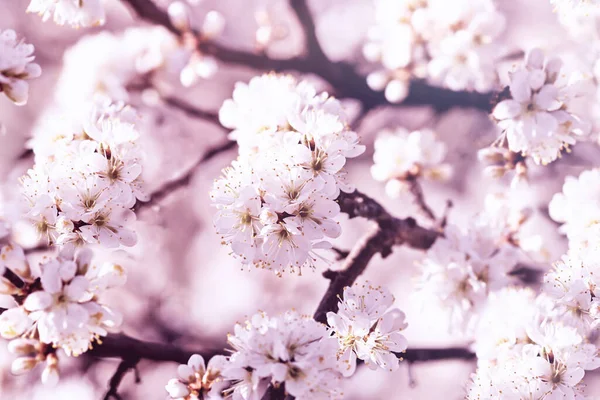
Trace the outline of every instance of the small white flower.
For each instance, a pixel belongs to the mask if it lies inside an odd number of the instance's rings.
[[[22,40],[18,42],[16,33],[12,30],[0,30],[0,92],[2,92],[12,101],[18,105],[23,105],[27,103],[29,86],[27,80],[39,77],[41,74],[41,69],[39,65],[32,62],[35,57],[33,56],[34,46],[26,43]]]
[[[408,325],[404,322],[405,314],[398,310],[388,310],[394,300],[390,292],[384,288],[373,286],[368,281],[363,284],[355,284],[351,287],[344,288],[343,298],[338,305],[338,313],[328,312],[327,317],[328,324],[338,341],[339,347],[337,356],[340,370],[345,377],[350,376],[355,372],[357,358],[363,360],[372,369],[379,367],[391,371],[397,369],[399,364],[397,353],[406,350],[407,342],[404,336],[400,333]]]
[[[574,144],[577,136],[581,136],[589,133],[591,125],[572,113],[569,109],[569,100],[578,95],[572,90],[578,86],[561,85],[556,81],[561,69],[561,62],[557,59],[548,60],[544,64],[544,56],[540,49],[533,49],[527,56],[526,65],[512,73],[510,77],[510,89],[511,99],[502,101],[496,105],[492,115],[498,120],[498,125],[506,135],[509,149],[514,152],[530,155],[537,164],[547,164],[557,159],[564,148]]]
[[[507,286],[512,280],[509,274],[519,260],[516,248],[500,239],[486,223],[475,220],[468,231],[463,233],[455,226],[446,227],[443,238],[438,238],[432,247],[428,250],[426,258],[421,262],[423,270],[418,286],[419,290],[418,295],[424,304],[437,303],[439,307],[447,310],[451,329],[462,331],[468,331],[472,329],[478,313],[485,304],[488,294]]]
[[[172,399],[187,399],[187,397],[211,400],[222,399],[222,392],[229,384],[223,380],[221,374],[228,362],[224,356],[213,356],[206,367],[203,357],[197,354],[193,354],[190,358],[187,364],[179,365],[178,370],[179,379],[170,379],[165,388]]]
[[[398,128],[394,130],[385,130],[380,133],[375,141],[375,151],[373,156],[374,164],[371,168],[371,173],[374,179],[386,182],[386,193],[393,198],[399,196],[397,181],[403,181],[422,177],[434,179],[445,179],[451,174],[451,166],[442,163],[446,155],[447,150],[445,144],[439,141],[432,130],[421,130],[410,132],[403,128]]]
[[[300,400],[319,399],[332,399],[339,398],[338,383],[340,376],[335,366],[336,341],[328,337],[326,327],[309,317],[302,316],[295,312],[289,311],[280,316],[270,317],[263,313],[256,314],[243,324],[236,324],[233,335],[229,335],[228,339],[234,350],[228,365],[223,371],[223,377],[232,384],[234,398],[245,399],[260,399],[264,393],[269,382],[276,384],[285,383],[286,392]]]
[[[31,0],[26,12],[38,13],[45,21],[52,17],[55,23],[59,25],[63,25],[67,24],[73,27],[86,27],[103,25],[105,21],[105,13],[101,0]]]

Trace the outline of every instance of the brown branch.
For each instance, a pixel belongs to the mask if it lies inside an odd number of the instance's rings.
[[[88,356],[100,358],[118,358],[122,360],[137,361],[141,359],[158,362],[173,362],[181,364],[185,364],[193,354],[200,354],[207,360],[211,358],[215,355],[223,353],[224,346],[216,346],[213,348],[206,348],[199,351],[191,351],[182,349],[174,345],[168,344],[142,341],[123,334],[111,334],[100,339],[102,340],[86,353]]]
[[[307,58],[311,59],[314,61],[321,61],[331,65],[331,62],[325,54],[319,42],[316,31],[316,24],[307,4],[307,0],[290,0],[290,5],[302,25],[306,49]]]
[[[122,400],[122,397],[118,393],[118,388],[123,379],[130,369],[135,369],[140,359],[125,359],[120,362],[115,372],[111,378],[109,382],[109,386],[103,400],[108,400],[113,399],[118,400]],[[136,373],[136,383],[140,382],[139,378]]]
[[[133,210],[137,212],[150,208],[163,200],[175,191],[186,186],[190,183],[193,176],[199,166],[220,154],[234,148],[237,144],[235,141],[227,140],[225,142],[211,148],[180,176],[169,181],[164,184],[150,195],[149,201],[145,202],[138,201],[134,207]]]
[[[327,312],[336,311],[338,299],[342,294],[344,287],[352,285],[359,276],[363,273],[371,259],[378,253],[385,257],[392,253],[392,246],[404,244],[417,249],[428,250],[440,234],[440,232],[420,227],[413,218],[400,219],[392,216],[375,200],[360,192],[356,191],[350,194],[342,193],[338,199],[342,212],[346,213],[352,218],[360,216],[375,221],[378,225],[356,244],[344,262],[341,270],[337,271],[328,270],[323,275],[331,281],[314,315],[314,319],[325,324]]]
[[[19,289],[21,289],[25,287],[25,282],[16,274],[11,270],[9,268],[5,268],[4,270],[3,277],[4,278],[9,281],[12,285]]]
[[[448,348],[409,348],[403,353],[397,353],[398,357],[408,362],[420,362],[446,360],[474,360],[476,357],[475,353],[463,347],[452,347]]]
[[[436,217],[432,210],[427,204],[424,198],[424,194],[420,182],[416,178],[408,181],[409,189],[414,198],[417,205],[424,215],[432,221],[436,221]]]
[[[183,100],[173,97],[161,97],[162,101],[166,104],[183,112],[189,116],[194,118],[198,118],[215,124],[221,127],[220,123],[218,113],[210,111],[203,110],[198,108],[193,105],[188,103]]]
[[[492,110],[495,93],[482,93],[462,91],[454,91],[429,85],[423,81],[411,81],[409,96],[400,104],[390,104],[385,98],[383,92],[376,92],[368,87],[365,77],[358,73],[354,65],[343,62],[334,63],[328,60],[318,43],[313,20],[304,0],[291,0],[291,5],[299,19],[304,24],[307,49],[307,56],[284,59],[274,59],[262,54],[231,49],[213,42],[200,40],[197,48],[205,54],[214,56],[222,62],[245,66],[259,70],[280,72],[290,70],[320,76],[330,84],[338,97],[348,97],[360,100],[365,110],[370,110],[378,106],[405,105],[428,105],[439,111],[444,111],[454,107],[476,108],[488,112]],[[171,22],[167,14],[156,6],[152,0],[121,0],[126,3],[143,19],[149,22],[163,26],[178,36],[183,36]],[[200,37],[199,32],[194,32],[195,36]]]

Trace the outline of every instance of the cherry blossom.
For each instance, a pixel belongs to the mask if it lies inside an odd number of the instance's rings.
[[[328,240],[340,236],[341,230],[335,218],[340,212],[339,206],[335,201],[341,190],[348,192],[353,188],[346,184],[344,166],[347,159],[360,155],[364,150],[355,133],[347,129],[343,112],[338,101],[323,94],[317,97],[315,89],[306,82],[297,83],[291,76],[270,74],[252,79],[249,84],[237,84],[233,98],[225,101],[220,111],[220,119],[224,125],[235,129],[229,136],[240,144],[240,156],[213,186],[211,197],[218,211],[214,219],[215,228],[242,263],[272,270],[279,274],[287,270],[300,270],[306,266],[313,267],[322,256],[318,254],[319,250],[332,247]]]
[[[106,113],[94,111],[79,131],[72,131],[71,136],[65,136],[50,149],[44,149],[48,157],[38,157],[38,163],[22,179],[23,196],[29,209],[28,216],[37,229],[41,237],[61,246],[79,246],[85,243],[97,243],[108,247],[133,246],[137,237],[130,227],[136,215],[129,209],[135,205],[137,199],[147,199],[139,188],[142,170],[140,150],[136,144],[139,134],[131,123],[121,119],[121,112],[115,113],[108,107]]]
[[[560,59],[554,58],[546,61],[541,50],[535,49],[527,54],[526,65],[511,73],[509,86],[511,99],[502,101],[494,107],[493,115],[507,140],[509,150],[533,157],[536,164],[547,164],[557,159],[562,150],[575,143],[577,138],[589,133],[591,124],[569,111],[569,102],[577,96],[583,83],[577,75],[572,75],[572,79],[562,83],[558,78],[561,73],[562,63]]]
[[[54,22],[59,25],[63,25],[67,24],[73,27],[85,27],[103,25],[105,21],[105,12],[102,4],[102,0],[31,0],[26,12],[36,13],[40,15],[45,22],[52,17]]]
[[[368,281],[363,284],[357,284],[344,289],[343,299],[338,304],[338,313],[328,312],[327,317],[328,323],[339,344],[339,349],[337,357],[344,376],[351,376],[355,371],[357,358],[362,360],[372,369],[381,368],[390,371],[397,370],[399,363],[397,353],[402,352],[407,349],[407,340],[400,332],[407,327],[404,313],[397,309],[388,310],[395,299],[388,290],[380,287],[372,286]]]
[[[454,90],[473,89],[480,91],[485,91],[493,87],[496,77],[493,60],[497,57],[498,47],[494,41],[504,29],[504,17],[496,9],[494,2],[490,0],[462,1],[451,5],[444,1],[402,0],[404,1],[376,0],[375,5],[376,24],[369,30],[363,52],[368,61],[380,63],[383,68],[374,70],[367,78],[368,85],[375,90],[385,90],[385,96],[387,100],[394,103],[401,102],[409,93],[410,78],[427,78],[437,84],[449,87]]]
[[[400,190],[406,186],[402,182],[416,179],[420,177],[435,179],[447,179],[451,172],[451,166],[443,163],[447,150],[445,144],[437,139],[434,132],[430,130],[421,130],[410,132],[402,127],[394,130],[385,130],[380,132],[374,144],[375,152],[373,156],[374,164],[371,168],[371,173],[374,179],[386,182],[386,193],[391,197],[398,197]]]
[[[195,354],[190,357],[188,364],[183,364],[178,367],[178,372],[179,378],[175,378],[170,380],[165,387],[171,399],[204,399],[208,400],[215,399],[222,399],[222,390],[228,386],[221,376],[221,372],[228,362],[225,356],[214,356],[206,366],[204,359],[201,355]]]
[[[9,281],[3,278],[4,292],[14,296],[16,304],[0,315],[0,336],[12,341],[8,348],[20,357],[13,362],[13,372],[24,373],[32,369],[39,363],[45,362],[46,366],[42,374],[42,381],[49,384],[55,384],[58,380],[58,360],[54,353],[61,348],[68,356],[77,356],[87,351],[93,344],[110,331],[114,331],[121,323],[121,317],[119,313],[104,304],[100,299],[107,291],[125,283],[126,277],[124,268],[114,263],[92,263],[92,252],[88,249],[81,250],[74,255],[64,251],[51,258],[47,258],[38,266],[31,268],[22,248],[9,243],[1,249],[2,268],[8,270],[24,283],[17,287],[13,279]]]
[[[228,337],[229,343],[233,346],[234,352],[227,367],[222,371],[222,375],[233,384],[234,394],[238,392],[238,398],[250,399],[261,398],[266,388],[265,383],[285,383],[286,392],[298,399],[326,399],[341,398],[338,388],[338,381],[341,376],[337,369],[335,359],[337,341],[327,335],[326,327],[310,318],[293,311],[289,311],[279,316],[270,317],[265,313],[257,313],[244,323],[236,325],[233,334]]]
[[[0,92],[2,92],[12,101],[18,105],[23,105],[27,103],[29,87],[28,80],[41,76],[41,69],[39,65],[32,62],[35,58],[33,54],[34,50],[34,46],[26,43],[22,40],[18,41],[16,32],[12,30],[0,30]]]
[[[419,290],[418,297],[429,304],[433,301],[448,312],[448,319],[452,330],[467,331],[473,329],[478,314],[486,302],[489,294],[510,284],[512,279],[509,274],[518,261],[518,252],[515,247],[505,242],[482,221],[475,220],[466,232],[455,226],[446,227],[443,238],[438,239],[428,251],[425,259],[421,262],[422,272],[418,286]]]

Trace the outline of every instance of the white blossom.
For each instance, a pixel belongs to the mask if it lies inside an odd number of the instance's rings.
[[[40,15],[44,21],[52,18],[55,23],[59,25],[63,25],[67,24],[73,27],[86,27],[103,25],[105,21],[105,12],[102,4],[102,0],[31,0],[26,12],[36,13]]]
[[[341,398],[338,388],[340,374],[336,368],[335,355],[338,342],[327,335],[326,327],[310,318],[293,311],[289,311],[279,316],[270,317],[264,313],[255,314],[248,321],[235,325],[234,333],[227,338],[234,350],[229,363],[221,373],[233,385],[234,399],[258,399],[262,397],[268,383],[285,383],[286,392],[300,400]]]
[[[131,229],[131,224],[135,219],[135,214],[130,210],[138,199],[147,199],[140,189],[142,153],[136,143],[139,135],[134,126],[122,118],[125,111],[114,112],[113,108],[101,106],[99,112],[94,108],[79,130],[66,134],[50,148],[45,147],[36,159],[36,165],[22,179],[22,189],[26,203],[30,210],[27,215],[42,237],[53,243],[68,247],[79,246],[85,243],[98,243],[107,247],[132,246],[136,241],[136,235]]]
[[[599,252],[597,245],[588,247],[571,248],[568,253],[555,263],[553,269],[544,276],[543,291],[554,301],[553,315],[573,327],[579,328],[585,334],[600,324],[600,301],[598,301],[600,280],[598,276],[600,272]]]
[[[68,354],[78,355],[86,351],[97,338],[107,335],[108,331],[120,325],[121,316],[113,310],[98,302],[97,296],[108,289],[124,283],[125,272],[121,266],[113,264],[105,264],[100,267],[90,266],[91,252],[82,251],[73,259],[59,257],[48,261],[40,266],[41,272],[40,277],[42,289],[28,295],[23,304],[24,309],[29,313],[29,317],[34,323],[41,342],[60,347]]]
[[[229,138],[237,140],[240,147],[240,158],[223,171],[223,176],[214,183],[211,197],[218,210],[213,222],[223,241],[243,263],[272,270],[279,274],[287,270],[300,270],[306,266],[312,267],[320,257],[318,250],[331,247],[329,239],[338,237],[341,232],[336,216],[341,212],[335,200],[341,191],[353,190],[345,181],[346,174],[343,168],[347,158],[356,157],[365,150],[358,142],[358,136],[348,129],[340,103],[324,94],[317,96],[315,89],[306,82],[297,83],[292,77],[270,74],[254,78],[247,84],[237,83],[232,99],[226,100],[220,111],[221,122],[226,126],[234,129]]]
[[[568,176],[566,178],[561,192],[554,195],[548,206],[550,218],[562,224],[559,230],[569,238],[569,247],[575,249],[581,246],[596,246],[600,217],[600,190],[597,183],[600,182],[600,169],[584,170],[578,177]]]
[[[466,233],[451,225],[446,227],[443,237],[437,239],[421,263],[422,272],[418,285],[419,290],[418,295],[426,305],[432,303],[447,311],[451,330],[468,331],[472,329],[479,313],[485,304],[489,294],[510,284],[512,278],[509,274],[518,261],[518,253],[516,248],[502,239],[483,221],[474,220]]]
[[[570,101],[579,95],[581,82],[578,75],[572,75],[570,79],[562,77],[558,79],[561,74],[562,62],[556,58],[545,61],[543,53],[537,48],[528,53],[525,65],[510,74],[510,99],[501,101],[494,109],[493,115],[506,138],[511,151],[531,156],[536,164],[547,164],[557,159],[562,150],[575,143],[577,137],[585,135],[590,131],[591,125],[573,113],[569,108]],[[560,82],[565,78],[568,82]]]
[[[187,364],[183,364],[178,367],[178,373],[179,377],[170,380],[165,387],[171,399],[184,400],[199,399],[212,400],[222,399],[222,392],[228,385],[222,378],[221,373],[228,363],[226,357],[217,355],[210,359],[208,365],[205,364],[204,358],[200,355],[194,353],[190,358]]]
[[[394,300],[390,292],[384,288],[373,286],[368,282],[362,284],[355,284],[351,287],[344,288],[343,298],[338,304],[338,313],[328,312],[327,317],[328,323],[339,344],[337,357],[340,368],[344,376],[350,376],[355,372],[357,358],[362,360],[372,369],[380,368],[390,371],[397,370],[399,362],[397,353],[405,351],[407,347],[407,340],[400,332],[407,327],[404,313],[397,309],[389,310]]]
[[[2,92],[12,101],[18,105],[23,105],[27,103],[29,87],[28,80],[41,76],[41,69],[39,65],[33,62],[34,58],[34,46],[26,43],[22,40],[18,41],[15,31],[11,30],[0,30],[0,92]]]
[[[429,78],[433,83],[446,86],[453,90],[471,90],[486,91],[491,88],[496,78],[493,61],[499,49],[494,41],[504,29],[504,17],[497,10],[493,1],[489,0],[463,1],[451,3],[438,0],[375,0],[375,25],[370,28],[363,51],[367,60],[381,64],[382,69],[377,69],[367,76],[367,83],[373,90],[385,90],[385,96],[388,101],[395,103],[404,100],[409,92],[410,78]]]
[[[445,179],[451,174],[451,167],[447,164],[443,164],[447,151],[445,144],[437,139],[434,132],[426,129],[410,132],[402,127],[394,130],[385,130],[380,132],[374,143],[375,151],[373,157],[374,164],[371,168],[371,173],[374,179],[386,182],[386,193],[391,197],[398,197],[399,193],[397,189],[403,187],[397,183],[422,177],[433,179]]]

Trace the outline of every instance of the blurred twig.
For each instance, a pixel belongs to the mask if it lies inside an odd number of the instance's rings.
[[[162,101],[166,104],[172,107],[180,110],[186,114],[191,117],[202,119],[220,126],[219,118],[217,113],[200,109],[191,104],[188,103],[183,100],[173,97],[161,97]]]
[[[122,400],[122,397],[118,393],[118,388],[121,382],[127,373],[131,369],[136,369],[138,364],[139,360],[138,358],[134,358],[130,359],[125,359],[120,362],[115,372],[111,378],[109,382],[109,386],[103,400],[108,400],[113,399],[118,400]],[[136,383],[140,382],[139,376],[136,372]]]
[[[426,217],[432,221],[436,221],[436,217],[431,208],[429,207],[424,198],[424,194],[420,183],[416,178],[408,181],[409,189],[414,198],[417,205],[422,212]]]
[[[134,211],[138,212],[156,205],[175,191],[188,185],[198,167],[212,158],[233,148],[236,146],[236,141],[227,140],[226,141],[207,150],[202,157],[201,157],[180,176],[172,180],[168,181],[150,195],[149,201],[145,202],[138,201],[134,207]]]
[[[365,110],[370,110],[378,106],[396,106],[387,101],[383,93],[374,91],[367,85],[365,77],[358,73],[354,65],[344,62],[332,62],[327,58],[319,44],[315,29],[315,25],[305,0],[290,0],[291,6],[304,28],[306,45],[307,49],[305,55],[286,59],[273,59],[262,53],[255,53],[231,49],[210,41],[199,41],[198,47],[204,54],[211,55],[223,62],[246,66],[255,69],[271,71],[284,71],[288,70],[319,75],[333,87],[337,96],[353,98],[360,100]],[[456,107],[467,107],[479,109],[488,112],[492,109],[492,102],[496,94],[461,91],[457,91],[431,86],[420,80],[411,81],[409,96],[399,105],[428,105],[440,111]],[[129,5],[139,17],[149,22],[163,26],[176,35],[184,36],[171,22],[166,12],[157,7],[152,0],[121,0]],[[199,38],[199,32],[193,32]]]

